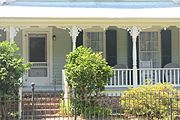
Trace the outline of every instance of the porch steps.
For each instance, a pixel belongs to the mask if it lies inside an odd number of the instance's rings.
[[[59,117],[58,114],[59,110],[60,111],[61,95],[62,92],[58,91],[58,92],[51,91],[41,92],[43,91],[39,91],[34,93],[34,116],[35,120],[40,120],[42,119],[53,118],[51,119]],[[22,109],[22,119],[24,120],[28,120],[32,119],[32,113],[33,115],[32,107],[33,109],[32,102],[32,93],[30,92],[23,92]]]

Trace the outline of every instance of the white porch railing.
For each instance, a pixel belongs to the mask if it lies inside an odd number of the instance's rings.
[[[108,85],[107,83],[106,87],[129,87],[133,86],[133,77],[132,79],[133,74],[133,70],[131,69],[114,69],[114,76],[108,80]]]
[[[137,85],[133,85],[133,69],[114,69],[114,76],[108,80],[108,84],[105,86],[106,88],[119,87],[131,87],[135,86],[144,85],[147,81],[151,81],[152,84],[161,83],[169,82],[173,84],[175,86],[180,86],[180,68],[144,68],[140,69],[137,69]],[[67,81],[64,79],[66,78],[64,72],[64,70],[62,74],[63,76],[63,81]]]
[[[138,85],[142,85],[147,81],[145,80],[149,80],[154,84],[159,83],[163,83],[167,82],[171,83],[175,86],[180,86],[180,68],[152,68],[150,69],[138,69]]]

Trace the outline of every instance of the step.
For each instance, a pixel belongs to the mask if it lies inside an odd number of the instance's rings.
[[[34,109],[35,119],[38,119],[59,117],[58,113],[60,112],[60,108],[61,98],[60,92],[36,92],[34,95],[34,103],[35,111]],[[26,120],[31,119],[32,115],[32,93],[30,92],[25,92],[27,93],[23,93],[23,100],[22,104],[23,110],[22,112],[23,120]]]
[[[57,119],[58,120],[61,118],[65,118],[65,117],[57,115],[58,114],[47,114],[45,115],[38,115],[34,116],[35,120],[43,120],[41,119],[49,120],[47,119],[52,120],[56,120]],[[22,119],[24,120],[28,120],[32,119],[32,115],[26,115],[25,117],[24,115]],[[59,119],[58,119],[58,118],[59,118]]]
[[[50,114],[55,114],[59,112],[61,110],[59,109],[35,109],[34,111],[35,115],[39,115]],[[25,110],[21,111],[23,112],[23,115],[32,115],[32,109],[28,109],[30,110]]]
[[[60,103],[35,103],[35,107],[36,109],[45,108],[47,109],[58,108],[60,107]],[[32,104],[28,104],[24,103],[23,105],[23,109],[31,109],[32,108]]]
[[[34,103],[60,103],[61,99],[59,98],[54,99],[56,98],[35,98],[34,101]],[[23,99],[23,103],[29,104],[32,103],[32,99]]]

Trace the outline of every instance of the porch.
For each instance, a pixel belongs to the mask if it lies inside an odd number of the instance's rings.
[[[179,86],[180,82],[179,68],[174,67],[169,69],[163,67],[169,63],[175,63],[180,65],[180,25],[179,27],[180,19],[179,13],[176,17],[170,18],[171,14],[179,10],[179,8],[175,9],[169,8],[156,10],[154,8],[156,14],[151,16],[151,18],[142,16],[152,13],[147,8],[145,12],[132,18],[131,15],[138,13],[138,10],[131,10],[125,14],[121,9],[108,11],[109,14],[105,15],[103,9],[83,9],[87,13],[91,13],[92,16],[86,17],[76,8],[71,9],[61,8],[56,9],[51,7],[47,10],[42,7],[37,9],[32,9],[37,11],[35,16],[25,17],[17,15],[17,19],[10,14],[14,12],[7,12],[10,17],[4,18],[0,21],[1,25],[0,31],[1,33],[0,41],[7,40],[14,42],[20,47],[20,54],[22,55],[26,62],[32,62],[33,64],[31,70],[24,75],[22,80],[25,87],[29,86],[29,90],[31,82],[35,82],[40,90],[58,90],[63,89],[65,78],[61,71],[64,69],[66,55],[77,47],[81,45],[92,48],[96,52],[103,52],[103,56],[109,64],[113,67],[118,64],[124,64],[128,67],[126,69],[118,68],[114,69],[114,76],[109,81],[106,88],[115,88],[132,87],[144,84],[146,80],[150,80],[153,84],[160,82],[170,82],[176,86]],[[62,11],[68,11],[69,15],[75,11],[81,16],[70,18],[61,14],[56,14],[50,18],[41,15],[44,10],[50,15]],[[29,14],[34,12],[30,12],[28,8],[23,8]],[[163,15],[157,13],[164,13],[165,9],[168,13]],[[98,11],[98,16],[93,16],[96,11]],[[110,13],[119,13],[114,16]],[[19,14],[21,10],[16,9]],[[12,24],[8,24],[12,21],[14,21]],[[4,6],[2,10],[6,10]],[[15,9],[9,9],[14,11]]]
[[[88,35],[89,31],[83,30],[83,36],[87,35],[88,37],[84,37],[80,38],[82,32],[78,33],[78,36],[74,43],[74,50],[79,44],[87,47],[87,46],[92,48],[94,52],[103,52],[103,57],[105,58],[109,65],[113,67],[114,71],[114,76],[108,80],[108,84],[106,86],[106,90],[115,90],[127,88],[131,87],[135,87],[149,83],[152,84],[163,83],[167,82],[171,83],[176,87],[180,87],[180,50],[179,52],[180,44],[180,31],[179,27],[175,26],[170,26],[166,28],[161,26],[141,27],[133,26],[125,29],[112,26],[109,26],[105,32],[105,40],[102,46],[97,46],[102,40],[98,37],[94,37],[97,32],[99,36],[97,29],[91,29],[91,33],[93,31],[97,31],[92,34]],[[62,81],[67,81],[63,70],[62,77]],[[80,39],[83,39],[83,43],[79,43]]]

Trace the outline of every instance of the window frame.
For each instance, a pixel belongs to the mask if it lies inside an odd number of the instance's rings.
[[[87,39],[87,34],[91,32],[102,32],[103,35],[101,36],[103,37],[102,40],[102,51],[103,49],[102,54],[103,58],[106,58],[106,37],[105,30],[103,28],[97,27],[94,27],[86,29],[83,31],[83,46],[87,47],[87,41],[88,37]]]
[[[155,28],[151,28],[143,30],[141,32],[139,35],[139,37],[138,41],[139,45],[138,44],[139,50],[138,49],[139,53],[139,56],[138,54],[139,59],[138,63],[140,64],[141,58],[140,54],[141,52],[141,47],[140,49],[141,45],[140,47],[141,37],[140,36],[142,32],[145,32],[145,33],[148,32],[146,33],[151,32],[157,32],[158,34],[158,51],[157,49],[158,55],[158,59],[159,65],[154,68],[160,68],[161,66],[161,28],[157,28],[153,27]]]

